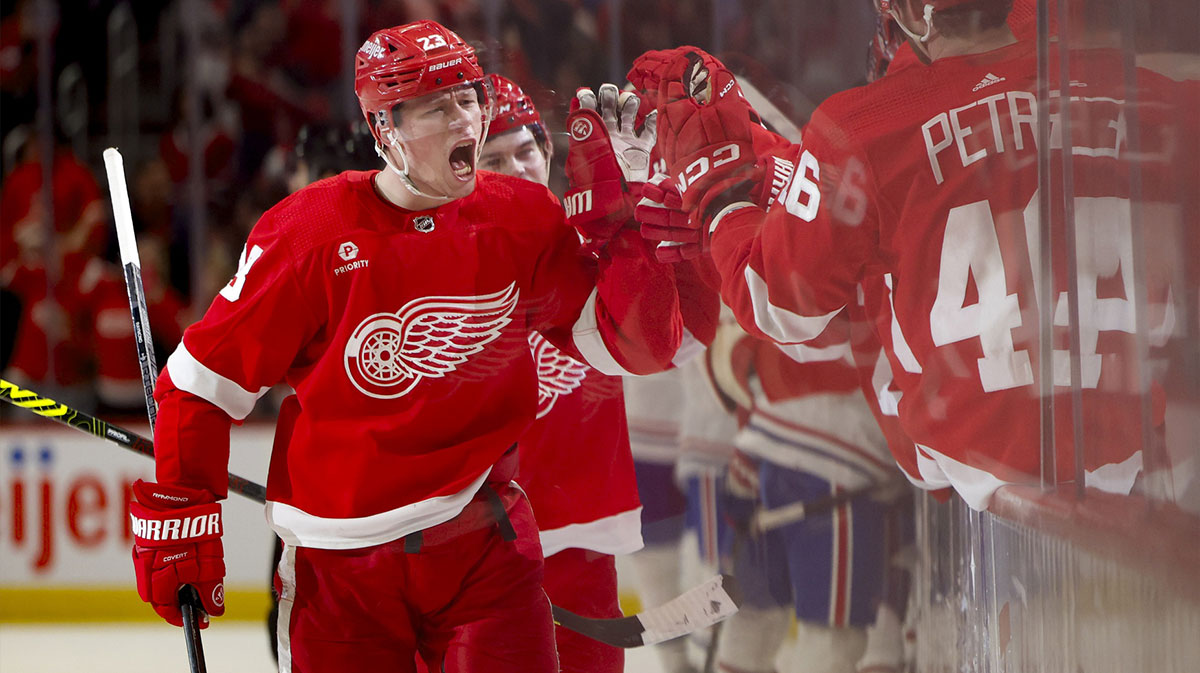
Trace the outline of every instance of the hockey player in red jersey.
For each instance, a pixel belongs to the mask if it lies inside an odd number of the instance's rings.
[[[738,187],[757,172],[750,145],[751,113],[729,72],[710,56],[692,48],[663,67],[658,141],[696,227],[682,241],[708,247],[723,279],[723,296],[748,331],[784,344],[813,340],[855,296],[860,280],[875,279],[887,290],[874,319],[895,376],[900,422],[918,446],[917,465],[929,483],[951,483],[970,506],[983,509],[998,486],[1039,479],[1041,390],[1055,387],[1056,480],[1072,479],[1074,447],[1082,451],[1087,485],[1127,493],[1141,469],[1141,432],[1134,387],[1128,380],[1134,326],[1129,207],[1119,60],[1105,53],[1080,53],[1072,65],[1072,98],[1075,121],[1066,140],[1053,107],[1050,151],[1071,143],[1076,225],[1079,229],[1081,352],[1075,364],[1065,348],[1068,300],[1061,203],[1052,205],[1046,227],[1054,238],[1052,278],[1039,274],[1036,61],[1034,44],[1017,41],[1005,23],[1011,3],[1004,0],[896,0],[882,3],[929,67],[907,67],[866,86],[834,96],[819,107],[791,155],[796,169],[786,190],[764,210],[737,196]],[[1052,284],[1054,360],[1040,369],[1038,290],[1042,282]],[[1163,286],[1149,284],[1151,338],[1171,321]],[[1075,438],[1066,393],[1073,371],[1081,391],[1084,436]],[[1156,78],[1141,72],[1139,101],[1153,95]],[[1144,132],[1148,144],[1165,150],[1162,133]],[[1052,166],[1061,170],[1062,153],[1055,151]],[[1152,422],[1162,422],[1159,399]],[[1114,295],[1099,287],[1125,287]]]
[[[347,173],[301,189],[264,214],[248,238],[236,275],[171,356],[157,385],[156,483],[136,483],[134,562],[140,593],[166,620],[179,624],[175,593],[183,582],[195,585],[210,616],[223,613],[220,499],[225,496],[229,425],[243,418],[269,386],[284,380],[297,392],[282,404],[268,478],[266,518],[286,546],[278,571],[280,668],[286,671],[412,671],[417,653],[437,671],[556,671],[550,608],[542,589],[542,553],[531,509],[515,483],[516,455],[511,448],[537,414],[537,386],[527,335],[535,330],[566,353],[608,374],[649,373],[669,365],[682,334],[671,270],[660,266],[636,232],[615,231],[601,262],[585,257],[556,200],[542,185],[475,170],[493,101],[473,50],[454,33],[429,20],[375,32],[356,55],[356,92],[387,169]]]
[[[517,478],[536,514],[545,561],[545,590],[552,603],[588,618],[620,618],[615,554],[627,554],[642,548],[640,510],[625,414],[621,378],[605,375],[565,353],[534,331],[528,337],[538,375],[538,418],[518,440],[519,469]],[[512,80],[492,74],[497,106],[480,159],[480,167],[547,186],[552,150],[547,128],[530,98]],[[560,669],[566,673],[618,673],[624,669],[624,651],[556,626],[555,633]],[[588,146],[592,161],[608,161],[613,171],[620,170],[607,140],[601,145]],[[571,170],[574,183],[587,178],[578,170]],[[612,117],[617,111],[609,106],[602,113]],[[653,144],[653,134],[647,134],[645,146]]]
[[[515,82],[501,75],[491,74],[490,78],[496,99],[494,116],[489,126],[488,136],[481,153],[479,164],[480,169],[528,180],[545,186],[549,185],[554,146],[548,130],[532,100]]]

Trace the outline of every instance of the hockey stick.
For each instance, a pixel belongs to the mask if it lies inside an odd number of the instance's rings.
[[[137,248],[122,159],[117,149],[109,147],[103,153],[113,208],[121,261],[126,283],[145,398],[152,436],[158,412],[152,391],[158,374],[156,365]],[[179,588],[178,595],[191,673],[207,673],[197,615],[201,608],[196,589],[187,583]]]
[[[24,389],[6,380],[0,379],[0,398],[9,403],[83,432],[109,441],[146,456],[153,458],[154,450],[152,441],[132,431],[67,406],[30,390]],[[229,491],[261,504],[265,503],[265,487],[240,476],[230,473],[228,477]]]
[[[770,125],[771,129],[792,143],[799,143],[801,139],[801,130],[769,99],[746,78],[738,77],[738,83],[747,101],[765,122]]]
[[[134,328],[135,338],[148,414],[152,435],[156,419],[157,412],[153,391],[157,370],[140,267],[140,258],[137,249],[121,154],[114,148],[107,148],[103,154],[110,189],[119,248]]]
[[[737,606],[723,586],[723,577],[717,576],[657,608],[634,616],[612,619],[585,618],[564,609],[552,606],[555,621],[568,629],[608,644],[621,647],[634,647],[670,639],[713,624],[736,612]],[[154,359],[146,305],[121,156],[114,147],[103,151],[111,191],[122,264],[124,270],[133,320],[147,406],[152,428],[156,418],[156,407],[152,392],[157,371]],[[186,584],[180,592],[190,659],[194,673],[203,673],[204,664],[198,629],[188,625],[190,602],[199,610],[194,588]],[[234,475],[230,474],[230,482],[232,487]],[[265,496],[257,499],[264,503]]]
[[[713,624],[736,612],[737,607],[728,578],[717,576],[679,596],[661,607],[631,616],[619,618],[588,618],[552,605],[555,622],[575,632],[616,647],[633,647],[660,642]],[[80,431],[109,441],[149,457],[154,455],[152,442],[143,436],[57,402],[0,378],[0,399],[16,406]],[[228,476],[229,492],[241,495],[261,504],[265,503],[265,487],[230,472]]]
[[[882,482],[875,482],[859,488],[838,493],[810,502],[797,502],[773,509],[760,509],[755,513],[752,523],[752,530],[760,534],[804,519],[809,516],[827,512],[858,498],[868,495],[884,495],[896,489],[905,482],[897,479],[890,479]]]
[[[654,644],[678,637],[720,622],[737,612],[738,608],[731,576],[717,575],[661,606],[632,616],[613,619],[595,619],[585,618],[556,606],[551,606],[555,623],[600,642],[617,647],[630,648]]]

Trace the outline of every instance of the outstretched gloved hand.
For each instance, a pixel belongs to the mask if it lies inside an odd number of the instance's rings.
[[[670,50],[646,52],[634,62],[628,76],[638,90],[656,88],[659,113],[657,155],[661,156],[669,181],[656,176],[646,184],[635,214],[647,239],[660,242],[655,252],[660,261],[690,259],[706,253],[714,219],[724,207],[742,202],[765,206],[764,198],[776,187],[768,177],[791,165],[778,157],[787,153],[788,141],[763,127],[756,112],[743,97],[734,77],[718,60],[694,46]]]
[[[598,111],[609,135],[612,148],[627,182],[643,184],[649,177],[650,155],[656,141],[657,114],[652,109],[645,117],[640,128],[636,128],[641,102],[639,95],[629,91],[620,91],[615,84],[606,83],[601,85],[596,93],[586,88],[578,89],[576,96],[581,107],[587,107]]]
[[[583,237],[594,245],[603,245],[631,219],[641,184],[648,178],[650,150],[654,147],[656,114],[648,116],[640,130],[634,126],[641,100],[632,92],[620,92],[614,84],[600,86],[599,95],[588,88],[578,89],[567,122],[569,146],[565,169],[570,187],[563,198],[568,220]]]
[[[631,68],[627,74],[627,78],[638,95],[643,99],[642,104],[652,110],[657,109],[658,103],[658,95],[661,81],[667,68],[676,57],[690,49],[695,49],[690,47],[679,47],[674,49],[664,50],[653,50],[645,52],[634,61]]]
[[[726,204],[725,193],[756,179],[752,127],[758,123],[757,115],[743,97],[734,77],[717,59],[696,48],[687,48],[673,57],[663,68],[659,88],[659,150],[682,197],[684,211],[697,211],[706,220],[711,217],[710,208]]]

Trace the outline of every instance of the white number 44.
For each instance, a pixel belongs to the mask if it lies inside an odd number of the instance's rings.
[[[983,389],[989,392],[1033,384],[1034,378],[1028,350],[1016,350],[1011,331],[1023,323],[1017,294],[1009,291],[996,225],[987,200],[953,208],[949,214],[942,247],[937,294],[930,313],[931,336],[936,347],[978,337],[983,355],[977,362]],[[1096,351],[1099,331],[1136,332],[1133,304],[1131,214],[1128,200],[1113,197],[1089,198],[1075,198],[1081,351],[1082,386],[1095,389],[1100,378],[1102,358]],[[1037,221],[1038,200],[1036,194],[1022,214],[1035,293],[1045,280],[1040,277],[1040,254]],[[1120,270],[1125,298],[1097,298],[1097,280],[1114,276]],[[1054,385],[1071,385],[1068,351],[1054,350]],[[1055,301],[1053,325],[1068,326],[1067,295],[1064,291]],[[969,278],[975,278],[977,302],[965,305]]]

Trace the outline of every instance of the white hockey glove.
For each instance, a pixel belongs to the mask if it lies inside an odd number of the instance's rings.
[[[598,112],[608,132],[613,150],[627,182],[645,182],[649,179],[650,154],[656,141],[657,112],[652,112],[646,116],[640,131],[635,128],[641,101],[634,92],[620,91],[616,85],[607,83],[600,86],[597,93],[587,88],[580,88],[576,94],[582,108],[594,110]]]

